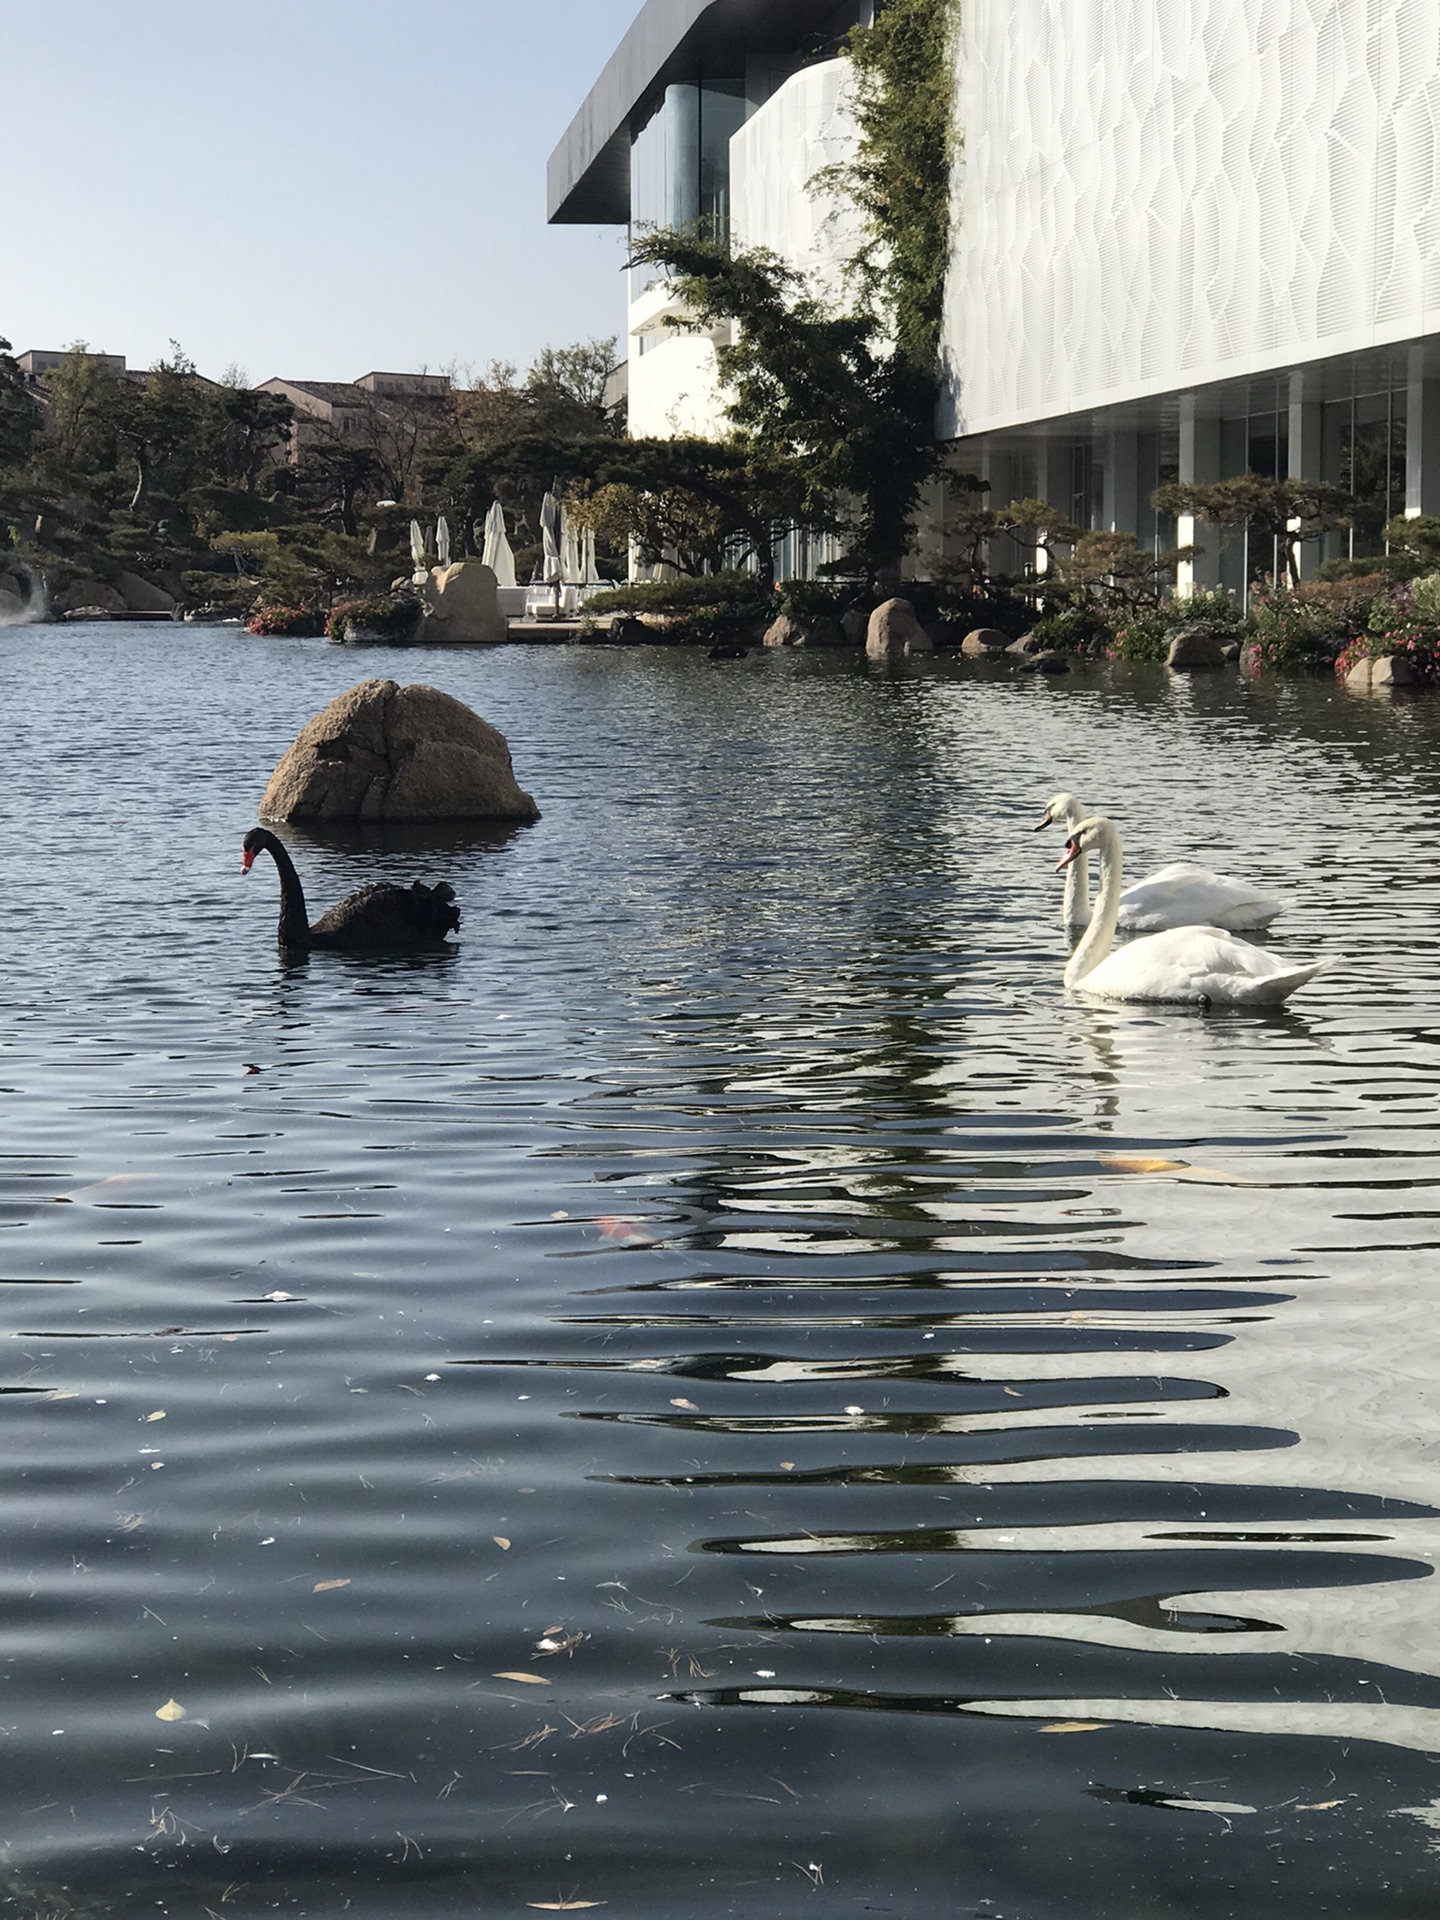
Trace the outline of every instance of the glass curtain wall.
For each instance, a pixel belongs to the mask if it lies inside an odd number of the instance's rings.
[[[746,118],[745,84],[739,78],[667,85],[631,141],[631,231],[655,228],[689,229],[721,240],[728,238],[730,217],[729,140]],[[632,269],[631,300],[664,278],[663,270],[646,265]]]

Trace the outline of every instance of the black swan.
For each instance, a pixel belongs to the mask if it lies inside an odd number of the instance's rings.
[[[268,830],[256,827],[245,834],[241,871],[249,873],[257,852],[269,852],[279,872],[282,892],[277,938],[281,947],[297,949],[379,949],[435,944],[449,932],[459,929],[460,915],[452,888],[443,882],[430,887],[418,882],[407,888],[385,882],[364,886],[332,907],[313,924],[309,922],[301,881],[284,843]]]

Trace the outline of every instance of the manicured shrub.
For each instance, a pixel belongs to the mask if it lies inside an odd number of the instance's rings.
[[[331,640],[342,641],[358,630],[386,641],[400,643],[410,639],[419,623],[422,611],[419,601],[412,595],[375,595],[344,602],[331,611],[325,630]]]
[[[262,600],[255,603],[246,623],[249,632],[259,635],[297,637],[318,637],[325,631],[326,617],[325,609],[312,605],[289,605],[273,601]]]
[[[1162,663],[1166,658],[1172,641],[1183,632],[1201,631],[1223,640],[1240,640],[1244,626],[1243,616],[1235,602],[1222,590],[1212,590],[1164,601],[1127,617],[1116,629],[1110,650],[1113,657],[1141,663]]]
[[[1383,583],[1378,574],[1345,580],[1305,582],[1252,595],[1250,630],[1263,667],[1283,672],[1323,672],[1332,670],[1345,649],[1367,631],[1370,614]]]
[[[1077,602],[1044,615],[1034,621],[1029,630],[1035,638],[1044,642],[1053,652],[1071,655],[1105,652],[1112,641],[1110,626],[1092,604]]]
[[[1346,642],[1335,659],[1335,671],[1342,679],[1359,660],[1403,653],[1420,683],[1433,684],[1440,678],[1440,576],[1430,575],[1376,596],[1369,606],[1365,627]]]
[[[626,583],[591,596],[585,603],[586,613],[682,614],[743,606],[753,607],[757,616],[767,610],[768,602],[754,576],[739,571]]]

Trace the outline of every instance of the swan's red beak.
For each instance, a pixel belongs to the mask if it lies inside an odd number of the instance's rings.
[[[1077,839],[1073,837],[1067,841],[1065,851],[1055,868],[1055,872],[1061,871],[1077,858],[1081,851]]]
[[[246,848],[242,853],[242,874],[248,873],[252,867],[254,856],[253,852]]]

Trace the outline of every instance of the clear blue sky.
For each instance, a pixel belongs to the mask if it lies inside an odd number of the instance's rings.
[[[546,227],[544,185],[546,158],[640,5],[640,0],[55,0],[36,6],[0,0],[0,332],[19,351],[83,341],[146,366],[177,339],[206,374],[237,364],[252,383],[270,376],[351,379],[365,371],[509,360],[524,368],[542,346],[623,331],[622,228]]]

